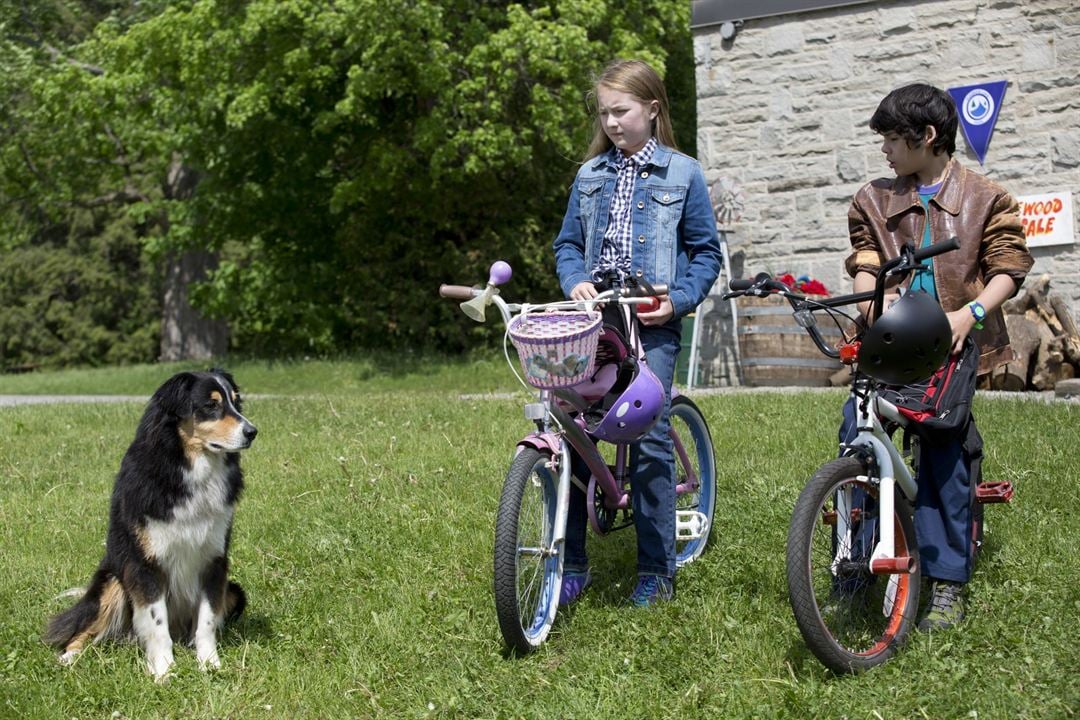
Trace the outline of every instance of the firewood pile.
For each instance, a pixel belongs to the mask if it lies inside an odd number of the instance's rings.
[[[1074,318],[1065,300],[1061,295],[1049,292],[1050,275],[1043,275],[1016,297],[1006,302],[1003,307],[1011,343],[1017,359],[993,371],[989,378],[988,385],[990,389],[1012,391],[1037,390],[1052,390],[1059,382],[1077,377],[1080,373],[1080,338]]]

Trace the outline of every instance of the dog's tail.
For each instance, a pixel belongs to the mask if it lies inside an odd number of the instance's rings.
[[[242,615],[247,603],[246,596],[241,586],[229,580],[226,592],[224,610],[223,614],[226,621],[232,621],[237,619]]]
[[[107,570],[99,569],[95,574],[86,592],[74,606],[50,619],[43,637],[44,642],[67,651],[80,651],[90,641],[97,637],[114,633],[122,626],[127,609],[127,603],[120,582]]]

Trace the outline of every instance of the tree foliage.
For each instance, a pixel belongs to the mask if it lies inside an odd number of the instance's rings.
[[[50,232],[70,227],[73,209],[98,209],[136,234],[150,261],[178,248],[219,250],[221,266],[192,294],[198,306],[230,322],[235,347],[249,353],[328,352],[375,346],[462,348],[473,329],[434,294],[439,282],[481,281],[493,259],[506,259],[515,267],[514,293],[556,294],[550,245],[564,209],[567,189],[593,128],[586,100],[594,74],[613,57],[642,57],[668,73],[682,144],[694,147],[693,92],[688,3],[594,0],[509,3],[488,0],[203,0],[145,3],[137,16],[121,1],[89,3],[99,14],[73,12],[79,4],[52,0],[52,26],[69,28],[35,44],[19,39],[38,19],[6,18],[0,89],[5,99],[0,193],[5,221],[0,240],[7,247],[40,247]],[[193,193],[176,193],[170,184],[181,166],[197,181]]]

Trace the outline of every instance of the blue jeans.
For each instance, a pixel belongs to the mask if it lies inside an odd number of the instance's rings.
[[[973,498],[971,456],[965,449],[965,439],[963,434],[955,440],[938,444],[920,443],[919,471],[916,478],[918,490],[914,509],[914,522],[922,572],[929,578],[964,583],[970,580],[973,565],[972,548]],[[843,409],[843,422],[838,436],[842,444],[853,440],[857,434],[855,402],[850,397]]]
[[[680,347],[680,335],[666,327],[642,328],[641,337],[647,363],[666,389],[664,410],[659,420],[644,438],[630,447],[631,503],[637,539],[637,570],[639,574],[653,574],[674,578],[676,568],[675,533],[676,479],[669,413],[675,366]],[[567,524],[565,551],[565,570],[585,570],[588,566],[585,544],[588,523],[585,493],[572,484]],[[573,452],[573,474],[587,483],[590,474],[584,461]]]

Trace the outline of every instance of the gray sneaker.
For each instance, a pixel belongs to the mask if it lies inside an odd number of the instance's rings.
[[[925,617],[918,623],[917,629],[921,631],[944,630],[960,622],[964,617],[963,596],[963,584],[952,582],[937,580],[932,583],[931,597]]]

